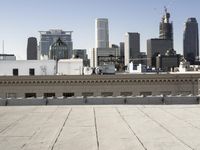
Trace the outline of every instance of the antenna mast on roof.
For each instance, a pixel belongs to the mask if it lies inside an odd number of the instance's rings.
[[[4,55],[4,39],[2,42],[2,52]]]
[[[167,13],[167,8],[168,7],[164,6],[165,13]]]

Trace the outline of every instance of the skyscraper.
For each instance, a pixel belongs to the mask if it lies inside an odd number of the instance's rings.
[[[30,37],[28,38],[27,47],[27,60],[37,60],[37,39],[34,37]]]
[[[196,18],[188,18],[187,23],[186,21],[185,26],[183,40],[183,47],[184,53],[183,51],[185,59],[190,62],[191,65],[192,63],[192,66],[195,62],[195,57],[196,59],[199,55],[199,45],[198,28],[198,24]]]
[[[123,60],[124,54],[124,42],[120,42],[120,56]]]
[[[59,38],[57,41],[50,46],[49,55],[49,59],[59,60],[60,59],[67,59],[68,57],[68,46]]]
[[[67,45],[68,49],[68,58],[71,58],[72,56],[73,43],[72,40],[72,31],[67,31],[59,30],[55,29],[57,30],[41,31],[39,31],[40,35],[40,40],[39,44],[40,54],[42,56],[49,56],[49,52],[50,46],[54,43],[60,38],[62,42],[63,42]]]
[[[147,42],[147,65],[152,67],[156,67],[156,57],[159,55],[157,54],[164,55],[167,51],[168,50],[169,50],[173,48],[173,45],[172,40],[161,39],[155,38],[153,39],[148,39]]]
[[[98,48],[108,48],[109,46],[109,32],[108,23],[108,19],[104,18],[97,18],[95,21],[95,47]]]
[[[156,67],[156,58],[160,53],[160,55],[164,55],[167,51],[168,50],[173,49],[173,25],[171,21],[170,23],[170,13],[166,11],[168,10],[165,7],[165,14],[164,14],[160,23],[159,30],[159,38],[155,38],[149,39],[147,41],[147,65],[151,67]]]
[[[137,59],[140,53],[140,34],[138,33],[133,33],[129,32],[125,34],[125,50],[124,55],[125,65],[126,65],[131,61],[129,60],[133,60],[133,64],[135,62],[134,59]]]
[[[168,10],[165,8],[165,14],[164,14],[160,23],[159,34],[159,38],[161,39],[172,40],[172,44],[173,42],[173,25],[171,21],[170,23],[170,13],[166,11]]]

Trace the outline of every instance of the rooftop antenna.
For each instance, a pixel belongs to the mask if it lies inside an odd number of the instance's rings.
[[[4,39],[2,42],[2,52],[4,55]]]
[[[164,6],[165,13],[167,13],[167,8],[168,7]]]

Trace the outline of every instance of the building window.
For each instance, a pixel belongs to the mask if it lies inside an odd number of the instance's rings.
[[[63,93],[63,96],[66,97],[73,97],[74,95],[74,93]]]
[[[113,92],[103,92],[102,91],[101,96],[107,97],[108,96],[113,96]]]
[[[189,95],[193,93],[190,91],[180,91],[177,93],[183,96]]]
[[[13,76],[18,76],[18,69],[14,68],[13,71]]]
[[[6,96],[6,98],[16,98],[16,93],[7,93]]]
[[[25,93],[25,98],[29,98],[33,97],[36,98],[36,93]]]
[[[161,91],[160,94],[162,94],[164,96],[171,95],[171,91]]]
[[[152,94],[152,92],[140,92],[140,95],[147,96],[153,95]]]
[[[53,97],[55,97],[55,93],[44,93],[44,98]]]
[[[35,74],[35,69],[31,68],[29,70],[29,75],[34,76]]]
[[[92,92],[83,92],[82,95],[84,97],[93,96],[95,94]]]
[[[132,94],[132,92],[121,92],[120,95],[123,96],[131,96]]]

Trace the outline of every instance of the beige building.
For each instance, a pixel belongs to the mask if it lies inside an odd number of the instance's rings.
[[[63,96],[67,97],[76,96],[120,96],[153,95],[161,95],[159,94],[168,95],[175,95],[179,94],[186,95],[190,94],[197,95],[198,93],[198,80],[200,76],[199,74],[139,74],[135,75],[94,75],[86,76],[82,75],[72,76],[6,76],[0,76],[0,98],[23,97],[53,97],[51,96],[59,97]]]

